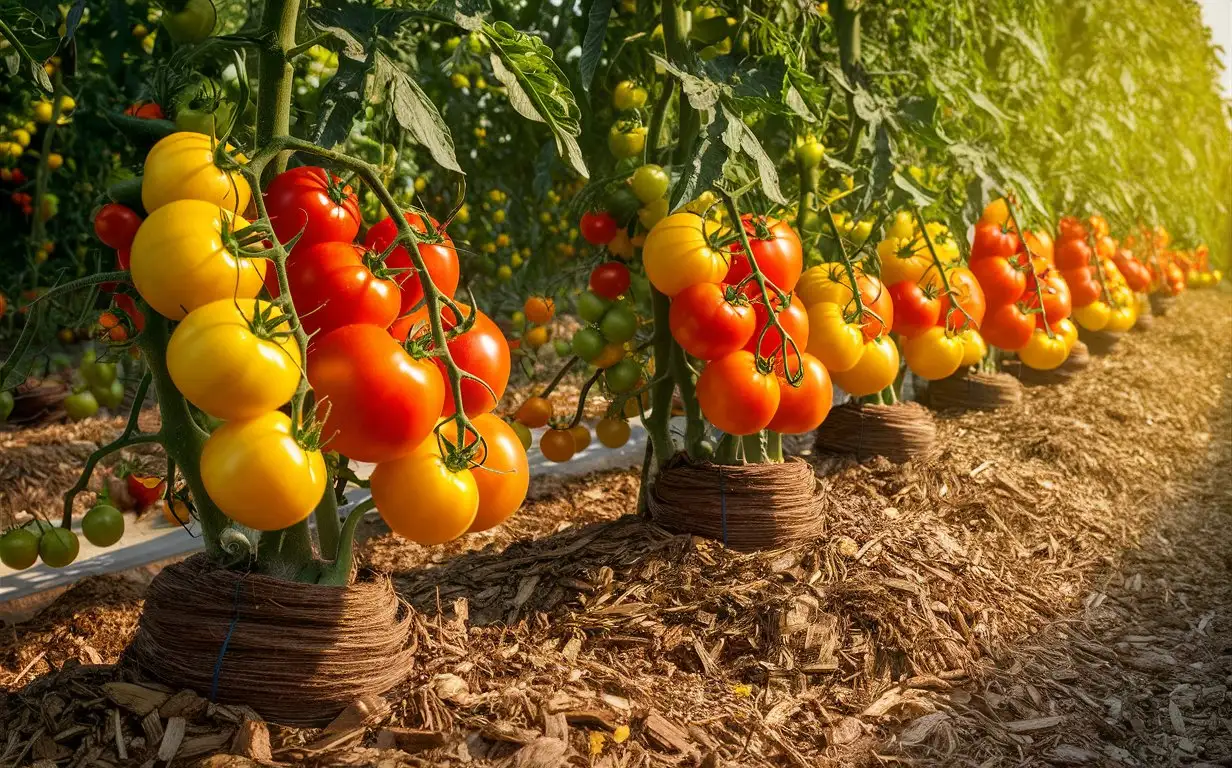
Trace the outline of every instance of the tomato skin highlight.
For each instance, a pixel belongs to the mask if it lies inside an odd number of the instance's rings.
[[[287,261],[288,281],[304,331],[310,335],[325,333],[346,325],[369,324],[387,329],[399,317],[401,306],[401,293],[395,281],[378,278],[364,262],[365,248],[349,242],[323,242],[297,247],[294,257]]]
[[[384,329],[369,325],[349,325],[313,340],[308,353],[308,377],[319,402],[328,402],[329,413],[324,422],[324,447],[358,461],[385,462],[408,455],[430,434],[441,415],[445,397],[445,386],[438,367],[429,360],[415,360]]]
[[[201,454],[201,477],[210,498],[227,516],[245,526],[264,531],[283,529],[306,518],[320,501],[326,490],[327,474],[324,459],[320,451],[309,451],[299,446],[293,436],[290,417],[280,412],[272,411],[253,419],[227,422],[213,432],[207,440]]]
[[[767,427],[774,417],[780,403],[780,389],[778,379],[773,375],[758,370],[754,354],[742,349],[708,363],[697,380],[696,395],[704,416],[718,429],[731,435],[746,435],[755,433]]]
[[[336,202],[330,190],[331,185],[341,185],[341,180],[318,167],[302,166],[286,170],[272,179],[264,191],[266,208],[276,237],[280,243],[287,244],[296,234],[301,234],[295,249],[323,242],[349,242],[354,240],[359,231],[361,221],[357,196],[349,185],[342,187],[339,193],[341,199]]]
[[[783,221],[762,217],[760,223],[769,230],[770,238],[760,239],[755,237],[759,222],[749,213],[742,216],[742,223],[750,239],[750,248],[763,276],[782,292],[786,293],[794,291],[803,271],[803,253],[801,241],[790,225]],[[724,283],[737,284],[752,273],[751,265],[739,241],[731,246],[730,265]]]
[[[263,339],[254,334],[249,324],[254,312],[253,301],[236,302],[227,298],[203,306],[190,313],[174,330],[166,351],[167,368],[176,387],[191,403],[213,417],[229,421],[255,418],[288,402],[294,394],[301,378],[302,359],[297,342],[290,334],[289,320],[283,320],[273,331],[288,334],[280,339]],[[257,310],[264,313],[272,308],[268,302],[256,300]]]
[[[108,203],[100,209],[94,218],[93,223],[95,233],[99,240],[109,247],[118,250],[126,250],[130,248],[138,230],[142,222],[142,218],[133,210],[119,203]]]
[[[688,354],[705,361],[712,360],[743,348],[752,340],[756,324],[754,309],[750,302],[742,296],[731,302],[726,300],[727,286],[713,283],[698,283],[681,291],[672,301],[669,316],[669,324],[673,337]]]
[[[243,218],[226,213],[215,204],[198,200],[176,200],[157,209],[143,222],[134,239],[131,255],[130,270],[136,290],[153,309],[169,319],[180,320],[193,310],[213,301],[224,299],[250,300],[260,292],[268,262],[259,258],[241,258],[227,250],[221,234],[222,228],[240,229],[248,224]]]
[[[439,223],[429,216],[428,221],[443,239],[440,243],[420,242],[418,249],[430,277],[439,291],[450,298],[454,298],[460,278],[460,264],[452,239],[439,229]],[[400,244],[385,260],[385,267],[405,270],[394,279],[402,291],[401,313],[406,314],[424,299],[423,287],[414,264],[405,246]],[[388,216],[368,230],[364,239],[364,246],[378,253],[384,253],[398,236],[398,224]],[[404,212],[405,219],[416,233],[427,233],[427,225],[421,216],[412,212]]]
[[[472,470],[464,469],[454,472],[447,467],[443,458],[435,451],[419,451],[398,459],[378,464],[370,478],[372,497],[382,518],[395,533],[423,546],[438,545],[455,539],[467,532],[476,518],[479,507],[479,490]]]
[[[799,363],[795,356],[789,354],[786,369],[779,364],[777,372],[780,395],[780,400],[774,416],[768,425],[768,429],[784,434],[804,434],[818,428],[832,407],[833,387],[829,373],[817,358],[807,353],[801,353]],[[803,377],[796,387],[790,384],[786,376],[786,370],[803,371]]]
[[[251,191],[247,181],[240,173],[222,170],[214,162],[214,141],[212,137],[193,132],[175,132],[159,140],[147,155],[143,170],[141,194],[143,206],[151,215],[164,206],[174,201],[190,199],[208,202],[233,214],[240,214],[247,208],[251,198]]]

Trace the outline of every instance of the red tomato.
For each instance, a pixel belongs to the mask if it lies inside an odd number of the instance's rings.
[[[930,286],[926,288],[913,281],[905,280],[890,286],[889,291],[894,307],[894,313],[892,330],[908,338],[913,337],[937,325],[939,321],[942,303],[941,299]]]
[[[866,313],[862,322],[862,330],[866,340],[871,341],[893,328],[894,318],[894,304],[889,292],[878,278],[860,273],[857,280],[864,308],[876,314],[876,317]]]
[[[729,434],[738,435],[753,434],[765,428],[775,416],[780,402],[780,389],[777,377],[759,370],[753,353],[743,350],[739,350],[708,363],[697,380],[696,395],[704,416],[717,428]]]
[[[810,432],[820,426],[831,408],[833,395],[833,386],[828,371],[817,358],[807,353],[802,353],[799,362],[793,354],[788,356],[788,371],[803,370],[803,377],[795,387],[789,383],[782,365],[777,366],[780,401],[774,416],[768,425],[769,429],[785,434],[801,434]]]
[[[520,508],[526,497],[530,480],[527,454],[517,434],[508,423],[492,414],[483,414],[473,418],[472,423],[483,439],[483,443],[474,459],[480,466],[471,467],[471,472],[477,486],[479,498],[478,513],[467,532],[487,530],[502,523]],[[456,438],[456,432],[443,428],[442,433],[451,440]],[[467,432],[468,445],[474,441],[474,436]]]
[[[428,221],[441,238],[439,243],[420,242],[418,249],[433,282],[440,292],[451,298],[455,295],[460,277],[460,269],[458,256],[451,238],[440,230],[435,219],[428,217]],[[423,289],[410,256],[404,245],[398,245],[384,262],[387,267],[405,270],[395,278],[402,291],[402,302],[401,311],[404,315],[423,299]],[[364,242],[367,247],[383,254],[398,236],[397,223],[388,216],[367,231]],[[405,218],[417,233],[427,233],[427,226],[420,214],[405,212]]]
[[[1035,325],[1034,317],[1024,313],[1018,304],[1011,303],[993,307],[989,310],[979,331],[987,343],[1008,351],[1016,351],[1024,347],[1030,341]]]
[[[976,225],[970,260],[972,264],[985,258],[1000,257],[1007,258],[1019,251],[1021,244],[1018,235],[993,222],[985,222]]]
[[[987,257],[971,263],[971,271],[977,279],[984,294],[987,306],[992,307],[1012,303],[1020,299],[1026,287],[1026,273],[1005,257]]]
[[[144,330],[145,322],[143,313],[137,309],[136,303],[132,297],[125,293],[117,293],[114,297],[114,301],[116,308],[125,313],[138,331]]]
[[[483,312],[477,310],[475,321],[469,330],[449,340],[447,346],[451,356],[459,369],[483,380],[496,394],[495,400],[481,383],[468,379],[462,379],[461,388],[464,410],[469,417],[492,411],[506,390],[510,373],[511,361],[508,343],[499,327]],[[442,415],[449,416],[455,413],[453,394],[449,385],[444,360],[433,358],[445,383],[445,391]],[[454,313],[447,309],[442,312],[442,321],[446,332],[456,326]],[[469,308],[463,307],[464,314],[469,315]],[[424,311],[423,322],[426,328],[427,319]]]
[[[1070,291],[1072,307],[1086,307],[1100,298],[1102,294],[1102,289],[1093,269],[1089,267],[1082,267],[1077,269],[1068,270],[1061,273]]]
[[[298,233],[303,232],[296,248],[322,242],[351,242],[357,236],[361,221],[357,196],[349,185],[344,185],[339,178],[318,167],[300,166],[285,171],[274,178],[265,189],[265,203],[274,232],[279,242],[286,244]]]
[[[128,116],[135,117],[142,119],[165,119],[165,113],[157,103],[140,101],[132,104],[124,110],[124,114]]]
[[[946,275],[950,289],[955,293],[953,297],[947,294],[941,295],[940,322],[948,323],[949,330],[958,330],[968,324],[967,315],[977,331],[982,323],[986,312],[986,296],[977,278],[970,269],[961,267],[950,270]],[[966,312],[966,315],[957,310],[950,312],[956,305]]]
[[[387,329],[398,317],[401,303],[400,291],[393,279],[384,279],[374,274],[366,259],[367,251],[361,246],[348,242],[323,242],[296,249],[295,257],[287,262],[288,281],[302,325],[307,334],[326,333],[344,325],[368,324]]]
[[[380,463],[408,455],[430,434],[441,415],[445,394],[445,387],[439,369],[427,359],[414,360],[385,330],[373,325],[349,325],[335,330],[313,341],[308,353],[308,378],[323,412],[328,409],[323,432],[326,450],[336,451],[355,460]]]
[[[801,242],[798,236],[786,222],[764,217],[760,217],[760,223],[769,230],[769,236],[764,239],[755,238],[759,223],[751,214],[745,214],[741,219],[750,239],[750,246],[758,266],[764,277],[782,292],[793,291],[803,272],[803,254]],[[730,266],[724,281],[731,284],[737,284],[751,273],[751,267],[741,244],[737,242],[731,246]]]
[[[741,294],[730,301],[726,300],[727,285],[704,282],[687,287],[673,298],[669,315],[670,330],[674,338],[687,353],[702,360],[712,360],[740,349],[750,342],[755,328],[755,312],[747,297]]]
[[[605,245],[611,242],[617,234],[618,224],[612,215],[604,210],[599,212],[588,212],[583,214],[580,220],[579,229],[583,237],[592,245]]]
[[[1054,259],[1057,268],[1062,271],[1089,267],[1091,263],[1092,252],[1085,240],[1069,239],[1064,239],[1055,246],[1055,254]]]
[[[166,490],[166,482],[164,478],[152,475],[144,475],[133,473],[126,476],[126,489],[135,502],[137,510],[143,510],[162,498]]]
[[[1087,230],[1085,225],[1079,220],[1073,217],[1066,216],[1060,220],[1058,229],[1059,235],[1059,239],[1063,240],[1068,239],[1085,240],[1087,236]]]
[[[1070,316],[1072,312],[1072,301],[1070,289],[1059,273],[1049,270],[1039,276],[1039,292],[1037,293],[1034,280],[1029,280],[1027,289],[1024,295],[1024,304],[1027,310],[1035,309],[1040,306],[1040,293],[1043,297],[1043,309],[1050,324]],[[1038,325],[1043,326],[1043,315],[1036,317]]]
[[[758,351],[761,357],[781,359],[783,337],[778,328],[772,324],[764,302],[759,297],[753,300],[753,308],[755,316],[754,324],[755,330],[744,346],[747,351]],[[808,314],[801,300],[793,294],[789,305],[777,312],[778,322],[794,342],[798,351],[802,352],[808,347],[809,333]],[[772,297],[773,306],[777,309],[780,305],[778,297]],[[787,353],[791,356],[791,346],[787,345]],[[757,291],[754,284],[751,288]]]
[[[630,286],[630,274],[628,269],[624,264],[614,261],[609,261],[595,267],[590,274],[589,283],[589,288],[591,292],[603,298],[614,301],[626,292]]]
[[[130,249],[136,233],[142,222],[142,218],[132,209],[118,203],[108,203],[100,208],[93,220],[95,234],[102,243],[116,250],[126,250]]]

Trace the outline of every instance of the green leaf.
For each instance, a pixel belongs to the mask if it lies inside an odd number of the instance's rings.
[[[725,88],[710,79],[693,74],[682,69],[657,54],[652,54],[653,59],[679,80],[690,105],[699,112],[704,112],[714,108]]]
[[[322,89],[315,130],[310,139],[315,143],[330,149],[344,140],[349,133],[357,116],[364,108],[367,77],[375,65],[375,58],[370,55],[362,59],[356,59],[344,53],[339,55],[339,66],[335,75],[327,81]]]
[[[915,184],[913,180],[896,171],[892,175],[893,184],[901,191],[905,193],[910,201],[915,205],[921,208],[925,208],[933,204],[936,200],[936,196],[922,189]]]
[[[588,92],[602,54],[603,45],[612,8],[612,0],[593,0],[590,10],[585,35],[582,46],[579,66],[582,87]]]
[[[59,39],[45,37],[36,27],[42,28],[42,22],[33,12],[20,6],[0,6],[0,36],[9,42],[14,52],[6,58],[11,72],[16,73],[23,62],[37,84],[47,92],[51,92],[53,88],[51,81],[43,65],[55,52],[59,46]]]
[[[427,149],[437,164],[454,172],[463,173],[456,158],[453,141],[449,130],[437,108],[416,82],[383,54],[378,54],[376,69],[376,81],[388,83],[391,104],[396,120],[400,126],[411,134],[415,141]]]
[[[539,38],[514,30],[508,23],[498,22],[494,25],[484,25],[483,32],[492,46],[491,62],[495,76],[506,88],[510,103],[517,112],[529,120],[546,123],[551,130],[560,156],[584,178],[590,176],[576,137],[580,135],[580,112],[565,76],[553,59],[551,50]]]
[[[775,163],[766,152],[753,130],[737,115],[731,113],[725,105],[720,108],[720,113],[725,113],[729,124],[740,130],[740,150],[755,163],[761,182],[762,190],[770,200],[783,206],[788,202],[780,189],[777,168]]]
[[[729,152],[726,138],[732,128],[730,114],[722,108],[699,134],[688,156],[682,165],[680,177],[672,187],[669,209],[673,212],[711,188],[723,175]]]
[[[991,116],[1000,124],[1004,125],[1010,118],[990,100],[984,93],[968,88],[964,88],[971,102]]]

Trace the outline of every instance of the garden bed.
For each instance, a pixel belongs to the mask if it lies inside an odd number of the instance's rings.
[[[1035,697],[1015,694],[1011,711],[985,706],[981,720],[968,707],[991,680],[1007,691],[1047,672],[1010,663],[1044,628],[1080,614],[1111,568],[1193,493],[1193,483],[1229,450],[1229,369],[1228,328],[1210,329],[1210,317],[1228,317],[1229,297],[1213,292],[1188,295],[1147,333],[1130,335],[1066,384],[1029,391],[1021,404],[996,412],[938,416],[939,455],[905,465],[811,457],[825,485],[827,539],[790,550],[743,556],[708,541],[673,535],[630,516],[637,498],[636,474],[622,471],[537,488],[537,495],[506,530],[428,550],[369,527],[361,551],[367,564],[391,572],[397,589],[416,609],[417,669],[384,710],[378,702],[326,733],[270,726],[273,759],[298,765],[455,764],[559,765],[564,763],[627,764],[853,765],[874,764],[873,753],[904,752],[951,766],[983,754],[1052,755],[1059,742],[1086,739]],[[84,581],[33,621],[5,633],[0,650],[0,683],[10,691],[1,720],[20,748],[54,749],[38,732],[52,691],[58,715],[84,727],[58,742],[72,753],[89,733],[107,737],[110,719],[129,737],[151,738],[129,705],[116,705],[114,663],[135,625],[141,588],[119,576]],[[188,765],[262,727],[244,723],[245,712],[182,700],[156,718],[161,739],[173,728],[211,748],[183,760]],[[210,765],[248,765],[242,760],[215,757]],[[1175,390],[1179,370],[1188,382],[1182,397]],[[257,755],[247,735],[239,746]]]

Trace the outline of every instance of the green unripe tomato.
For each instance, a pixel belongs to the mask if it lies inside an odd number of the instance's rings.
[[[605,370],[604,377],[609,390],[616,394],[623,394],[633,390],[641,376],[641,367],[631,359],[623,359]]]
[[[611,302],[587,290],[578,296],[577,303],[577,311],[582,320],[592,323],[598,323],[611,306]]]
[[[603,351],[605,344],[604,338],[596,328],[586,327],[579,330],[572,339],[572,352],[586,362],[590,362],[598,358]]]
[[[624,111],[642,108],[646,104],[648,97],[647,89],[630,80],[626,80],[618,83],[613,91],[613,106],[618,110]]]
[[[98,505],[89,510],[82,520],[82,533],[90,543],[100,547],[108,547],[119,541],[125,531],[125,523],[122,513],[114,507],[107,505]]]
[[[638,168],[631,177],[630,185],[634,194],[642,204],[648,204],[663,198],[670,183],[670,179],[666,171],[660,166],[653,164],[647,164]]]
[[[55,568],[65,567],[73,562],[79,553],[80,545],[77,535],[73,531],[58,527],[54,527],[43,534],[39,542],[39,555],[43,562],[50,567]]]
[[[21,528],[15,528],[0,536],[0,563],[14,570],[23,570],[32,566],[38,558],[40,537],[29,531]]]

